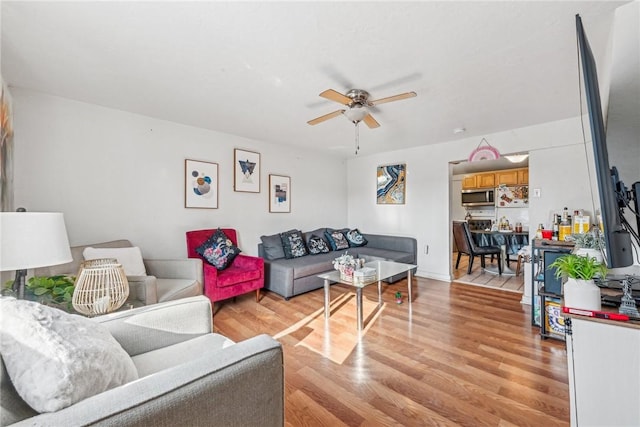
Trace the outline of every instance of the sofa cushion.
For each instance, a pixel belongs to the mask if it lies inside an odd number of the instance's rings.
[[[344,230],[334,230],[328,229],[325,233],[325,237],[326,237],[333,251],[347,249],[349,248],[349,243],[344,233]]]
[[[301,257],[309,254],[308,253],[303,237],[302,232],[298,230],[291,230],[280,234],[284,251],[285,257],[286,259]]]
[[[261,274],[261,269],[250,269],[240,268],[234,265],[233,265],[226,270],[225,270],[223,274],[219,274],[218,277],[217,286],[222,287],[231,286],[240,283],[247,282],[253,280],[259,279]]]
[[[262,242],[265,256],[266,260],[274,260],[278,259],[285,258],[285,255],[280,234],[276,234],[267,236],[264,235],[260,237]]]
[[[309,242],[312,236],[318,236],[322,238],[326,241],[325,234],[327,230],[327,228],[319,228],[314,230],[303,233],[306,245],[309,247]]]
[[[367,262],[374,260],[386,260],[405,263],[413,263],[414,257],[413,253],[377,248],[366,246],[364,247],[355,248],[349,252],[355,256],[362,258]]]
[[[22,399],[38,412],[55,412],[94,395],[137,379],[138,375],[134,364],[129,356],[104,326],[78,315],[74,315],[35,302],[3,297],[0,301],[0,351],[13,385]]]
[[[85,260],[108,258],[116,258],[123,268],[127,276],[143,276],[147,275],[140,248],[136,247],[106,248],[86,247],[83,251],[83,256]]]
[[[194,279],[168,279],[156,278],[156,285],[158,298],[158,302],[163,302],[183,298],[200,295],[202,294],[202,284]]]
[[[208,240],[207,239],[200,247],[196,248],[196,252],[201,255],[204,259],[219,270],[223,270],[231,264],[233,260],[241,251],[224,233],[219,227]]]
[[[334,269],[332,262],[337,256],[332,252],[309,256],[290,259],[286,259],[278,260],[276,264],[280,267],[293,270],[293,278],[296,279],[303,277],[324,273]]]
[[[172,345],[137,355],[132,357],[134,363],[138,371],[140,378],[153,374],[162,370],[171,368],[201,357],[205,354],[209,354],[223,349],[235,344],[234,342],[220,334],[211,333]]]
[[[346,237],[351,247],[358,247],[365,246],[368,242],[366,238],[361,234],[357,228],[351,230],[346,233]]]
[[[323,238],[319,236],[314,235],[309,238],[307,245],[309,253],[313,255],[322,253],[326,253],[330,252],[329,246],[327,242]]]

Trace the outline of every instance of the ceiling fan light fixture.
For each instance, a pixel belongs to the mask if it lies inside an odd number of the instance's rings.
[[[515,154],[511,155],[506,155],[502,157],[506,158],[509,161],[513,163],[520,163],[527,159],[529,155],[530,154]]]
[[[355,106],[344,111],[343,110],[343,114],[353,123],[357,123],[363,120],[369,113],[368,109],[362,106]]]

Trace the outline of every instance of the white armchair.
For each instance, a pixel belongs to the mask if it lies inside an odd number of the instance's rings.
[[[126,276],[129,282],[130,294],[127,303],[137,306],[154,304],[203,294],[203,269],[201,259],[196,259],[186,258],[182,259],[143,259],[147,275],[143,276]],[[132,247],[130,240],[117,240],[108,242],[71,247],[73,261],[69,263],[50,267],[35,269],[34,276],[72,275],[76,275],[83,260],[83,253],[86,247],[101,248],[123,248]]]

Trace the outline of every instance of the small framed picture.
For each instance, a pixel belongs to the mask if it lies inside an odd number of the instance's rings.
[[[234,149],[234,191],[239,192],[247,192],[260,193],[260,155],[259,153],[238,149]]]
[[[269,212],[280,213],[289,213],[291,209],[291,177],[271,174],[269,176]]]
[[[185,159],[185,208],[205,208],[214,209],[218,208],[218,164],[209,162]]]
[[[377,204],[405,204],[406,180],[406,164],[396,164],[392,165],[377,166],[377,192],[376,196]]]

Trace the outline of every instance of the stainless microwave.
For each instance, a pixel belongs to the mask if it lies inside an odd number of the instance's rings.
[[[493,188],[489,189],[484,189],[462,190],[461,197],[462,202],[462,206],[494,206],[494,189]]]

